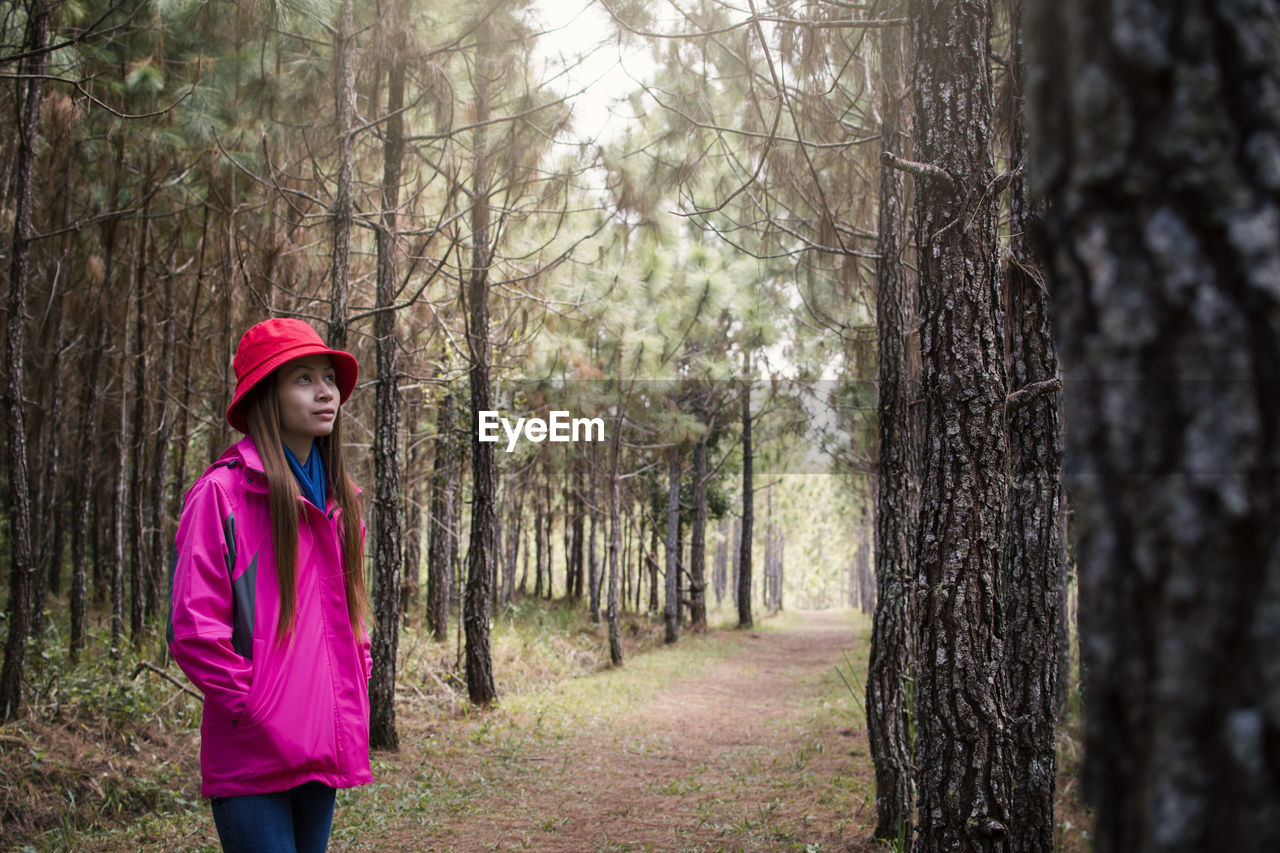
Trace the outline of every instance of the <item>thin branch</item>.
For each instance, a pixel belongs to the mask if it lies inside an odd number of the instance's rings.
[[[956,189],[956,183],[952,176],[940,167],[931,164],[907,160],[889,151],[881,153],[881,162],[893,168],[924,178],[934,181],[950,189]]]
[[[164,671],[158,668],[146,661],[141,661],[134,670],[131,676],[131,680],[136,679],[138,675],[145,670],[157,674],[177,687],[183,692],[193,697],[198,700],[203,701],[204,697],[200,694],[192,690]]]

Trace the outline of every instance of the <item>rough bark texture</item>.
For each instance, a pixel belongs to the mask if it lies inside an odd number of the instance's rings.
[[[737,568],[736,597],[739,621],[738,628],[749,629],[753,627],[751,600],[753,503],[754,496],[750,401],[751,384],[748,379],[744,384],[742,392],[742,515]]]
[[[1009,474],[1008,531],[1002,588],[1006,620],[1004,677],[1010,728],[1011,806],[1017,819],[1010,825],[1010,849],[1016,853],[1054,849],[1053,809],[1056,766],[1055,724],[1058,669],[1058,633],[1062,618],[1062,591],[1060,586],[1062,454],[1058,390],[1050,389],[1007,411]],[[1038,226],[1040,211],[1030,198],[1025,172],[1010,183],[1010,253],[1006,269],[1008,386],[1013,392],[1058,378],[1058,361],[1050,326],[1048,295],[1028,234]],[[1023,168],[1027,157],[1023,102],[1024,57],[1022,0],[1012,0],[1009,76],[1014,108],[1010,129],[1010,167]]]
[[[34,54],[21,67],[28,74],[19,122],[15,214],[9,278],[8,312],[4,356],[5,381],[3,390],[7,429],[8,529],[10,555],[9,626],[3,666],[0,670],[0,720],[15,718],[22,704],[21,686],[25,665],[25,654],[29,629],[29,597],[32,574],[35,570],[32,549],[29,474],[27,460],[24,402],[24,373],[26,306],[30,271],[30,247],[33,236],[32,214],[35,201],[33,181],[44,66],[44,50],[52,10],[44,0],[32,0],[27,10],[28,18],[23,45]]]
[[[128,584],[129,588],[130,636],[136,649],[140,649],[143,640],[145,603],[147,596],[145,567],[148,562],[144,539],[142,495],[145,460],[146,434],[149,429],[146,392],[150,349],[143,303],[147,294],[147,258],[150,240],[150,202],[143,205],[135,260],[134,298],[132,305],[135,324],[135,350],[125,350],[125,360],[132,363],[134,396],[129,459],[128,516]],[[145,173],[151,171],[149,162]]]
[[[372,579],[375,626],[371,648],[374,664],[369,686],[370,710],[370,746],[375,749],[398,750],[395,710],[395,687],[401,617],[402,547],[399,446],[400,403],[396,332],[395,295],[398,282],[397,243],[397,214],[404,144],[403,107],[405,83],[405,62],[393,53],[389,66],[381,219],[377,234],[377,257],[374,332],[377,373],[376,378],[373,460],[375,481],[373,570]],[[398,30],[401,5],[394,2],[389,8],[392,32]]]
[[[164,317],[160,364],[158,373],[159,387],[165,391],[159,395],[156,427],[153,431],[149,465],[148,525],[149,543],[146,551],[151,555],[147,565],[149,594],[147,615],[154,621],[159,614],[167,614],[170,589],[167,580],[172,539],[170,523],[163,512],[166,502],[165,490],[169,477],[169,447],[174,440],[172,408],[170,404],[170,390],[173,386],[176,343],[176,297],[174,289],[174,276],[171,269],[164,276]],[[173,488],[186,488],[175,484]]]
[[[433,637],[440,642],[447,639],[450,593],[452,586],[451,540],[454,528],[453,519],[455,498],[453,488],[457,457],[453,447],[454,408],[452,396],[446,392],[440,403],[437,413],[437,438],[434,453],[429,520],[428,548],[427,618]]]
[[[620,637],[619,598],[619,553],[621,542],[620,519],[621,485],[619,477],[619,469],[621,434],[621,404],[619,404],[611,438],[611,455],[609,479],[610,485],[609,535],[607,550],[608,574],[607,608],[606,612],[611,664],[616,667],[623,664],[623,649]]]
[[[590,620],[594,625],[600,622],[601,573],[597,557],[596,543],[597,539],[597,520],[599,516],[597,501],[598,460],[594,444],[589,447],[589,480],[587,504],[589,527],[587,560],[588,572],[588,591]]]
[[[490,76],[497,73],[491,55],[491,23],[486,19],[479,27],[475,79],[476,125],[473,135],[472,263],[464,283],[469,319],[467,334],[470,379],[473,493],[464,617],[466,640],[466,665],[469,700],[484,707],[496,699],[490,648],[490,586],[494,572],[497,483],[494,443],[480,442],[476,422],[479,412],[493,409],[490,381],[490,360],[488,282],[490,255],[489,165],[486,124],[490,110]]]
[[[918,809],[916,851],[1006,851],[1010,787],[1005,745],[1006,712],[1001,677],[1002,612],[997,583],[1003,567],[1006,488],[1005,389],[996,248],[996,202],[990,148],[992,98],[989,65],[990,2],[912,0],[910,7],[914,69],[916,159],[946,175],[921,175],[915,182],[923,395],[925,411],[921,502],[917,543],[916,745]]]
[[[668,491],[665,550],[664,627],[664,642],[668,644],[676,642],[679,637],[679,591],[678,580],[680,568],[679,507],[680,474],[681,468],[678,446],[673,446],[669,451]]]
[[[708,513],[706,432],[696,440],[694,448],[694,513],[690,551],[690,615],[692,628],[696,631],[705,631],[707,626],[706,601],[705,559],[706,545],[705,541]]]
[[[334,37],[334,87],[337,145],[337,182],[330,212],[332,221],[331,296],[328,344],[337,349],[346,349],[349,293],[348,279],[349,271],[350,237],[353,220],[352,186],[354,173],[352,136],[355,123],[354,23],[351,0],[341,0]]]
[[[909,839],[914,820],[914,777],[911,708],[914,649],[912,610],[913,567],[911,557],[919,505],[919,447],[911,404],[918,394],[918,372],[909,361],[909,340],[916,326],[916,291],[905,260],[907,224],[905,175],[886,163],[880,170],[876,286],[876,314],[878,345],[878,425],[879,447],[875,517],[877,602],[874,611],[866,696],[868,737],[876,778],[876,839]],[[882,83],[881,112],[881,143],[883,152],[905,154],[907,87],[904,29],[888,27],[880,32]],[[861,545],[854,569],[861,589],[867,548]],[[884,11],[887,18],[899,17],[905,10],[905,0],[896,0]]]
[[[407,459],[405,469],[408,483],[406,499],[403,506],[405,539],[400,611],[402,623],[407,626],[410,614],[417,608],[420,597],[420,579],[422,558],[422,507],[427,504],[427,488],[432,478],[425,474],[423,462],[424,452],[424,443],[418,433],[419,418],[423,407],[421,387],[403,400],[404,420]]]
[[[1069,481],[1076,510],[1080,629],[1086,715],[1084,786],[1097,816],[1093,847],[1099,853],[1269,849],[1280,836],[1280,478],[1280,169],[1280,70],[1276,50],[1280,8],[1263,0],[1200,0],[1173,5],[1074,1],[1035,4],[1036,180],[1051,202],[1046,221],[1055,312],[1066,375],[1070,425]]]

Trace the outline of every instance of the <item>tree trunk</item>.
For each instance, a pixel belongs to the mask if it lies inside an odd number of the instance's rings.
[[[875,580],[871,568],[871,544],[864,532],[859,542],[858,553],[858,566],[859,602],[862,612],[873,615],[878,601],[878,597]],[[914,544],[914,535],[909,538],[909,544]],[[909,639],[914,645],[914,634]]]
[[[749,378],[744,381],[742,393],[742,516],[737,573],[736,597],[740,628],[749,629],[753,627],[751,600],[753,501],[753,458],[752,454],[750,401],[751,383]],[[744,355],[744,363],[748,361]]]
[[[423,407],[421,389],[417,388],[404,406],[405,428],[408,458],[406,465],[406,478],[410,484],[408,499],[404,505],[405,531],[404,564],[400,611],[403,624],[407,624],[409,615],[415,611],[420,601],[420,572],[422,560],[422,507],[426,497],[425,493],[429,477],[424,474],[423,455],[423,442],[417,434],[420,413]]]
[[[127,355],[130,349],[128,318],[130,302],[138,296],[130,289],[125,299],[123,325],[125,333],[121,348],[118,371],[120,390],[118,416],[117,450],[114,461],[115,475],[111,514],[113,524],[111,557],[109,567],[109,604],[111,615],[111,648],[113,657],[120,656],[125,627],[125,585],[128,491],[128,465],[129,447],[131,443],[128,418],[129,386]],[[85,642],[86,626],[86,613],[82,610],[72,611],[71,660],[76,662]]]
[[[1280,81],[1273,40],[1280,18],[1274,2],[1124,4],[1079,1],[1037,4],[1031,25],[1039,64],[1033,162],[1050,207],[1046,218],[1055,320],[1067,375],[1070,457],[1079,581],[1080,640],[1085,704],[1084,791],[1095,813],[1094,851],[1131,853],[1270,849],[1280,837],[1280,401],[1280,303],[1277,284],[1280,123],[1274,104]]]
[[[707,459],[706,436],[705,431],[697,440],[694,447],[694,517],[691,535],[690,576],[691,626],[694,631],[706,631],[707,624],[705,586],[705,565],[707,514]]]
[[[164,280],[163,332],[158,381],[159,396],[156,428],[153,434],[149,472],[148,543],[147,552],[151,555],[147,565],[149,595],[147,605],[148,616],[153,620],[167,619],[168,608],[166,600],[170,592],[167,580],[167,570],[170,563],[170,552],[173,546],[165,510],[165,489],[169,476],[169,449],[174,440],[172,432],[172,408],[169,401],[173,380],[176,343],[176,301],[171,263]]]
[[[597,508],[598,492],[597,488],[598,472],[597,455],[592,444],[590,448],[589,475],[587,506],[589,526],[587,561],[589,604],[589,613],[591,622],[596,625],[600,620],[600,591],[601,581],[596,549],[597,519],[599,515]]]
[[[675,643],[679,637],[679,589],[678,580],[680,569],[679,506],[680,473],[681,469],[678,445],[673,444],[669,451],[669,473],[666,527],[664,621],[664,642],[668,644]]]
[[[616,667],[623,664],[623,650],[620,637],[619,598],[619,554],[621,534],[620,529],[620,490],[619,467],[621,436],[621,404],[619,404],[611,441],[609,534],[608,555],[608,585],[606,614],[608,630],[611,664]],[[595,480],[593,473],[593,497]]]
[[[23,46],[29,54],[20,67],[27,77],[19,121],[15,195],[14,229],[12,241],[4,364],[6,378],[3,389],[7,429],[7,462],[10,565],[8,632],[3,666],[0,670],[0,720],[14,719],[22,705],[22,682],[30,623],[29,602],[31,580],[35,567],[32,550],[29,471],[27,462],[24,375],[26,310],[30,273],[30,249],[34,233],[32,216],[35,203],[34,172],[44,69],[44,49],[53,9],[47,0],[29,0]]]
[[[389,62],[381,220],[377,232],[377,257],[374,331],[377,372],[375,383],[375,418],[373,456],[375,478],[373,596],[375,625],[372,640],[373,672],[369,684],[371,749],[398,750],[395,710],[395,690],[399,637],[401,625],[402,545],[399,444],[400,402],[395,310],[394,305],[398,281],[397,244],[398,233],[397,216],[404,144],[403,107],[407,63],[394,54]],[[403,24],[400,3],[392,3],[388,9],[393,40],[402,48]]]
[[[354,29],[352,0],[341,0],[334,36],[334,89],[337,144],[337,183],[330,211],[332,222],[332,250],[330,272],[331,296],[328,345],[336,349],[346,349],[349,306],[349,269],[350,237],[353,221],[353,206],[352,185],[354,180],[353,135],[355,123],[355,108]]]
[[[582,460],[578,460],[573,466],[573,486],[572,490],[573,516],[573,593],[572,597],[575,602],[579,602],[583,599],[585,567],[585,511],[583,467]]]
[[[44,493],[35,503],[41,510],[46,520],[41,554],[33,559],[36,570],[32,575],[31,631],[38,642],[44,623],[44,610],[50,589],[60,591],[64,545],[65,489],[62,465],[64,439],[65,397],[63,386],[62,353],[64,347],[63,318],[64,294],[58,291],[59,277],[55,276],[50,295],[53,328],[49,348],[51,353],[48,368],[48,418],[44,429],[36,427],[36,434],[43,436],[38,458],[45,460]],[[65,228],[68,217],[65,209],[61,220]],[[62,249],[66,254],[67,246],[64,238]]]
[[[454,407],[451,393],[445,392],[437,410],[437,437],[434,452],[429,521],[427,597],[427,619],[433,637],[440,642],[447,640],[450,594],[453,583],[452,541],[454,528],[453,515],[455,511],[454,472],[457,463],[453,435]]]
[[[77,660],[84,639],[87,590],[88,557],[86,550],[89,534],[91,505],[94,498],[96,443],[93,439],[96,433],[101,390],[97,384],[105,356],[107,329],[102,315],[103,309],[99,306],[94,323],[93,344],[83,357],[81,371],[80,418],[77,431],[77,443],[80,453],[72,494],[72,573],[70,603],[72,643],[70,649],[71,660]],[[93,533],[97,542],[99,524],[95,525]],[[119,634],[113,634],[113,646],[118,644]]]
[[[713,582],[716,604],[719,608],[724,596],[727,582],[728,550],[728,522],[722,518],[718,525],[718,537],[713,568]]]
[[[883,163],[880,170],[876,286],[876,314],[878,345],[878,420],[879,454],[876,476],[875,533],[876,546],[875,583],[878,595],[873,609],[865,594],[868,544],[861,524],[855,568],[862,610],[874,613],[866,690],[868,737],[876,778],[876,839],[906,842],[911,838],[914,810],[914,747],[911,728],[914,658],[912,549],[919,509],[919,445],[911,404],[918,396],[918,374],[911,355],[912,332],[917,326],[915,282],[911,281],[906,261],[907,245],[906,185],[902,171]],[[906,149],[908,123],[903,109],[908,90],[904,30],[888,27],[880,32],[882,62],[881,151],[901,155]],[[900,17],[906,3],[895,0],[883,13],[888,17]]]
[[[494,409],[491,398],[488,287],[490,255],[490,183],[486,124],[489,118],[491,76],[498,73],[490,54],[493,25],[487,17],[479,26],[474,77],[476,126],[473,135],[474,169],[471,220],[473,246],[471,268],[463,283],[469,316],[467,334],[471,406],[473,494],[464,621],[466,636],[467,681],[470,701],[478,706],[490,705],[496,698],[492,669],[489,632],[490,610],[490,588],[494,561],[497,485],[493,443],[479,441],[477,422],[479,412]]]
[[[545,549],[544,545],[547,539],[547,522],[540,490],[535,490],[535,522],[534,536],[535,558],[535,575],[534,598],[541,598],[543,594],[543,569],[545,557]]]
[[[913,38],[916,154],[930,171],[916,180],[916,231],[922,339],[922,395],[925,401],[924,458],[917,552],[916,656],[927,664],[916,669],[916,728],[918,815],[916,850],[921,853],[946,850],[1007,851],[1010,820],[1010,776],[1005,739],[1008,721],[1001,678],[1003,622],[998,584],[1003,567],[1006,492],[1005,387],[997,262],[995,177],[990,155],[992,97],[989,64],[990,3],[912,0],[909,13]]]
[[[651,537],[649,551],[647,558],[649,573],[649,588],[648,609],[649,613],[655,613],[659,610],[657,550],[658,546],[658,530],[656,524],[650,527]]]
[[[545,519],[546,569],[546,582],[547,586],[546,595],[547,600],[551,600],[553,596],[553,548],[554,542],[553,531],[555,516],[551,488],[550,475],[545,488]]]
[[[741,532],[741,516],[732,521],[732,532],[728,545],[730,565],[730,574],[728,580],[728,589],[734,597],[733,602],[736,608],[739,571]]]
[[[142,210],[135,263],[133,306],[135,324],[136,348],[132,353],[125,349],[126,359],[132,358],[134,395],[129,460],[128,519],[128,570],[130,618],[130,636],[136,650],[141,648],[145,622],[145,606],[150,595],[147,587],[149,556],[146,552],[142,502],[144,474],[146,462],[147,400],[149,352],[145,304],[147,292],[147,264],[150,247],[150,204],[146,203]],[[146,175],[152,172],[148,161]]]
[[[1058,627],[1061,620],[1062,594],[1059,584],[1061,477],[1062,454],[1057,393],[1055,389],[1007,410],[1009,473],[1008,531],[1002,584],[1006,622],[1004,671],[1007,706],[1011,722],[1009,763],[1012,771],[1012,812],[1018,818],[1010,827],[1010,849],[1017,853],[1054,848],[1054,795],[1056,768],[1055,714]],[[1028,236],[1039,227],[1039,212],[1030,201],[1026,177],[1018,176],[1010,185],[1010,255],[1006,270],[1009,389],[1040,387],[1058,377],[1058,360],[1050,329],[1048,295]],[[1015,104],[1010,133],[1010,162],[1014,168],[1027,160],[1022,102],[1024,70],[1022,0],[1011,0],[1010,88]]]

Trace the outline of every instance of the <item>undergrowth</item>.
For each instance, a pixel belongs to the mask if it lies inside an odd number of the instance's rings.
[[[138,831],[145,834],[147,823],[177,814],[206,825],[212,823],[199,792],[198,731],[202,704],[182,671],[167,658],[162,638],[146,637],[139,649],[129,645],[114,657],[101,613],[77,665],[67,663],[66,616],[54,612],[28,651],[22,717],[0,728],[0,850],[80,850],[94,832],[138,820]],[[538,689],[609,668],[607,626],[590,624],[581,605],[525,598],[495,613],[491,630],[493,666],[501,703],[519,705],[520,697]],[[434,721],[475,713],[467,700],[454,623],[445,642],[434,641],[423,624],[412,621],[402,631],[398,666],[397,707],[403,724],[402,741],[428,740]],[[661,617],[624,614],[622,632],[628,664],[643,653],[662,646]],[[450,795],[424,778],[419,794]],[[565,712],[567,706],[543,711],[547,719]]]

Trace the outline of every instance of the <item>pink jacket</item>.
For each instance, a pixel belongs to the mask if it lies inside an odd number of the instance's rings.
[[[282,791],[313,779],[338,788],[371,782],[368,748],[369,706],[366,684],[372,669],[367,633],[354,637],[348,618],[343,580],[340,538],[341,511],[331,500],[324,514],[302,498],[305,514],[299,525],[296,627],[285,645],[276,640],[279,597],[271,535],[267,481],[253,440],[247,437],[229,449],[190,487],[177,532],[173,580],[170,649],[176,662],[205,696],[201,733],[202,796],[229,796]]]

